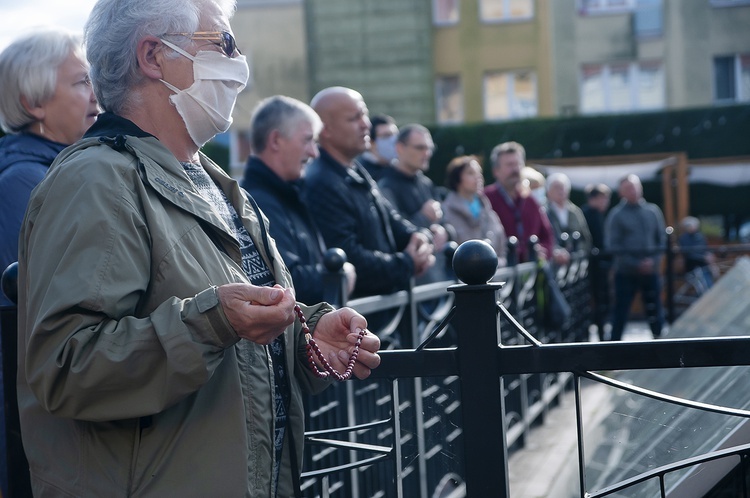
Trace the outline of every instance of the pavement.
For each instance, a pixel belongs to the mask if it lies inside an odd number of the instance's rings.
[[[563,395],[559,404],[547,413],[544,424],[535,428],[527,435],[525,447],[511,453],[509,460],[509,474],[510,498],[569,498],[581,495],[579,483],[575,399],[574,391],[570,391]],[[583,379],[581,385],[581,400],[585,441],[591,435],[586,426],[594,428],[601,426],[598,422],[611,413],[610,404],[610,396],[612,388]],[[654,339],[646,322],[629,322],[623,333],[623,341],[641,341]],[[598,337],[593,330],[590,337],[592,342],[598,341]]]

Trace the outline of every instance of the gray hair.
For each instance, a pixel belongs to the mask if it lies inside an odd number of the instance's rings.
[[[284,137],[290,137],[297,125],[301,122],[311,123],[315,137],[319,134],[323,126],[321,119],[315,111],[308,105],[296,99],[281,95],[277,95],[265,99],[259,102],[252,114],[250,128],[250,137],[253,153],[261,153],[265,150],[270,133],[274,130],[279,130]]]
[[[492,149],[490,156],[491,163],[493,168],[497,167],[498,158],[502,155],[508,153],[518,153],[521,159],[521,163],[525,163],[525,155],[526,157],[525,148],[519,143],[514,141],[510,141],[499,144]]]
[[[21,100],[22,96],[30,107],[36,107],[43,104],[54,96],[58,70],[71,53],[83,58],[82,40],[80,35],[56,28],[44,28],[18,38],[0,53],[0,118],[0,125],[6,133],[19,133],[37,120],[30,114],[22,104]]]
[[[420,124],[408,124],[400,128],[397,138],[397,141],[407,146],[412,133],[417,132],[421,133],[424,135],[431,137],[429,130],[424,126]]]
[[[565,174],[560,172],[556,172],[549,175],[546,182],[547,192],[553,184],[561,184],[566,194],[569,194],[571,189],[571,183],[569,177]]]
[[[138,68],[136,48],[139,40],[147,36],[161,36],[167,33],[194,32],[199,27],[202,8],[209,4],[215,4],[230,19],[236,8],[236,0],[99,0],[94,7],[85,25],[84,32],[92,82],[100,106],[106,111],[120,113],[130,105],[137,105],[137,97],[130,91],[144,79]],[[190,40],[182,40],[176,45],[186,45]]]

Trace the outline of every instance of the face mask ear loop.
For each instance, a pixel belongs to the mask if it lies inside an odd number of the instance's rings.
[[[192,61],[195,61],[195,58],[187,52],[181,48],[174,44],[166,40],[160,38],[161,41],[168,47],[172,49]]]
[[[175,93],[180,93],[178,92],[182,91],[173,85],[162,79],[158,80],[163,83],[166,87]]]

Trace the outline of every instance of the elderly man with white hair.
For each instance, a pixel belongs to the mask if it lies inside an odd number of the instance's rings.
[[[570,179],[563,173],[552,173],[547,179],[546,184],[548,201],[545,207],[547,215],[555,233],[557,245],[566,250],[571,250],[575,249],[589,252],[592,246],[592,238],[584,215],[580,208],[569,200],[571,186]],[[572,237],[577,232],[580,237],[577,242],[573,241]],[[563,234],[567,234],[570,238],[564,241]]]
[[[19,411],[34,496],[298,496],[305,415],[301,390],[320,391],[334,378],[365,377],[379,363],[379,339],[366,331],[367,321],[352,309],[296,304],[291,278],[259,211],[236,182],[198,149],[229,126],[236,98],[248,79],[248,65],[236,47],[228,20],[235,10],[235,0],[98,0],[85,27],[85,37],[94,88],[105,112],[83,138],[60,155],[32,196],[21,233],[19,267]]]

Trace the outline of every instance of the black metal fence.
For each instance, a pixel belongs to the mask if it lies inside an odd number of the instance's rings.
[[[750,337],[632,342],[579,343],[588,337],[590,293],[587,280],[588,258],[576,253],[568,266],[557,268],[552,274],[575,312],[569,324],[550,322],[547,312],[548,289],[538,263],[525,263],[503,269],[494,276],[505,285],[488,283],[470,272],[462,278],[472,284],[450,286],[451,303],[441,323],[435,326],[435,317],[420,312],[420,288],[387,297],[388,307],[401,307],[416,326],[416,349],[382,352],[383,363],[370,380],[337,387],[322,400],[312,400],[308,428],[331,427],[333,418],[315,407],[324,406],[345,410],[352,430],[338,429],[344,436],[332,445],[321,445],[314,432],[308,434],[315,443],[306,456],[306,470],[304,478],[306,496],[509,496],[507,453],[523,445],[528,431],[541,421],[565,389],[572,386],[579,406],[581,376],[670,402],[743,417],[750,413],[681,400],[614,382],[591,371],[749,365]],[[657,479],[665,497],[664,476],[672,472],[731,454],[747,456],[749,446],[715,452],[656,469],[596,491],[586,490],[581,411],[578,405],[579,472],[581,496],[609,496],[650,479]],[[379,309],[371,299],[346,303],[364,313]],[[669,270],[680,249],[667,245]],[[324,452],[329,465],[320,467]],[[385,461],[376,465],[372,458]]]
[[[565,389],[575,389],[578,402],[580,377],[608,381],[590,372],[602,370],[750,365],[750,337],[617,343],[585,343],[591,321],[587,255],[575,253],[569,264],[550,272],[574,313],[564,324],[549,317],[550,277],[539,262],[524,263],[486,273],[494,256],[472,242],[460,247],[455,258],[478,262],[478,266],[464,263],[460,279],[419,286],[391,295],[359,299],[345,303],[365,314],[389,309],[406,322],[411,349],[381,351],[382,363],[369,380],[340,383],[320,395],[307,400],[307,441],[302,485],[304,496],[374,497],[509,496],[507,453],[523,446],[529,432],[558,401]],[[676,469],[719,457],[717,452],[653,471],[597,491],[586,491],[582,424],[579,411],[579,461],[581,496],[607,496],[645,479],[660,479]],[[26,496],[23,452],[19,442],[9,434],[11,496]],[[15,309],[1,309],[3,331],[15,330]],[[332,297],[343,295],[340,280],[333,270],[330,281]],[[8,421],[17,423],[17,413],[12,395],[6,397]],[[14,390],[12,365],[6,359],[6,394]],[[745,417],[748,412],[705,406],[701,407]],[[735,448],[733,454],[746,455],[748,448]],[[16,347],[3,344],[6,357]],[[657,395],[640,389],[640,395]]]

